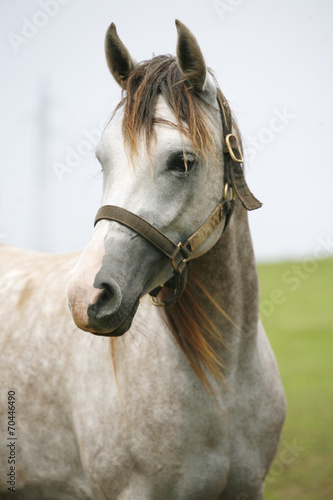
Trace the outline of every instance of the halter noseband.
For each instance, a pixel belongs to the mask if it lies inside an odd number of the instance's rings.
[[[171,264],[174,270],[173,277],[163,285],[150,292],[154,306],[168,306],[174,304],[179,298],[186,287],[187,279],[187,263],[194,251],[212,234],[216,227],[224,221],[223,233],[229,223],[235,204],[236,195],[248,211],[261,207],[261,203],[256,199],[247,186],[241,165],[243,158],[237,138],[232,132],[232,118],[230,108],[226,100],[222,94],[222,104],[218,101],[224,134],[224,171],[225,180],[223,196],[221,200],[207,219],[194,233],[183,242],[176,244],[158,229],[139,216],[123,208],[109,205],[102,206],[98,211],[95,218],[94,225],[101,220],[105,219],[117,222],[133,230],[142,236],[169,258]],[[173,294],[162,302],[157,301],[156,297],[163,286],[173,289]],[[230,190],[233,195],[230,197]]]

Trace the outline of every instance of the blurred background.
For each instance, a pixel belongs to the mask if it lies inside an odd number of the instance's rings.
[[[247,151],[247,179],[252,190],[264,204],[262,209],[249,215],[257,259],[261,261],[312,256],[316,245],[328,240],[326,253],[333,253],[332,212],[333,169],[329,149],[333,122],[332,87],[333,4],[328,0],[314,0],[269,2],[262,0],[174,0],[163,1],[142,0],[138,2],[107,0],[1,0],[1,127],[2,149],[0,196],[0,241],[40,250],[64,252],[83,248],[91,234],[93,217],[99,206],[102,181],[94,151],[105,122],[120,97],[120,90],[109,74],[105,61],[103,44],[105,32],[111,21],[116,23],[119,34],[135,58],[140,61],[162,53],[175,54],[176,42],[175,17],[185,23],[197,37],[208,65],[212,68],[238,120]]]
[[[176,42],[175,17],[185,23],[197,37],[207,63],[213,70],[236,116],[245,142],[247,179],[251,189],[265,205],[249,216],[261,284],[261,315],[276,353],[287,394],[289,413],[279,453],[266,485],[266,499],[333,499],[332,438],[333,400],[331,359],[333,322],[332,309],[333,242],[332,203],[333,170],[330,149],[333,119],[332,81],[333,3],[329,0],[281,0],[277,2],[261,0],[120,0],[1,0],[1,91],[0,242],[42,251],[65,252],[82,249],[90,239],[94,216],[100,205],[102,178],[94,150],[106,122],[120,98],[120,90],[109,74],[104,57],[104,34],[111,21],[115,22],[121,38],[138,61],[163,53],[175,54]],[[284,261],[277,265],[267,264],[274,261]]]

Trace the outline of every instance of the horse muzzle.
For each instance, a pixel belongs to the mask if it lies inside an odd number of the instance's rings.
[[[164,280],[169,279],[172,274],[172,268],[165,256],[142,238],[133,238],[133,232],[126,228],[119,231],[114,232],[114,223],[105,222],[112,227],[104,227],[101,231],[97,229],[90,243],[82,253],[78,262],[69,279],[67,288],[68,302],[75,324],[82,330],[101,336],[119,336],[124,334],[130,327],[139,305],[141,297],[152,290]]]

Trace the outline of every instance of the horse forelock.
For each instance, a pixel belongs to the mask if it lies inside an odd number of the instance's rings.
[[[149,154],[152,141],[156,139],[154,126],[160,122],[175,127],[190,140],[196,152],[201,155],[207,160],[217,159],[216,143],[210,122],[211,117],[207,111],[208,104],[199,93],[193,90],[185,79],[178,65],[176,58],[166,55],[154,57],[150,60],[141,62],[132,70],[123,86],[123,98],[116,108],[115,112],[123,108],[122,126],[125,145],[133,159],[137,155],[143,137]],[[159,97],[163,98],[176,119],[174,123],[156,115],[157,102]]]

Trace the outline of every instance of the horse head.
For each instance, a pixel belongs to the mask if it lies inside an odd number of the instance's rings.
[[[201,227],[219,205],[225,185],[223,163],[223,144],[221,128],[221,93],[207,67],[196,39],[182,23],[176,21],[178,36],[177,57],[159,56],[139,64],[135,62],[118,36],[115,25],[111,24],[106,34],[105,49],[108,66],[113,76],[123,90],[123,98],[117,108],[122,111],[121,116],[110,130],[105,133],[96,149],[96,155],[102,166],[103,176],[103,190],[102,205],[114,207],[138,216],[153,227],[153,231],[161,233],[176,246],[185,241]],[[68,283],[68,300],[74,320],[79,328],[99,335],[120,336],[129,329],[141,298],[172,278],[175,273],[175,264],[166,254],[129,224],[119,223],[119,219],[99,217],[91,241],[82,253]],[[184,261],[195,258],[208,251],[220,238],[224,225],[219,221],[203,228],[200,237]]]

